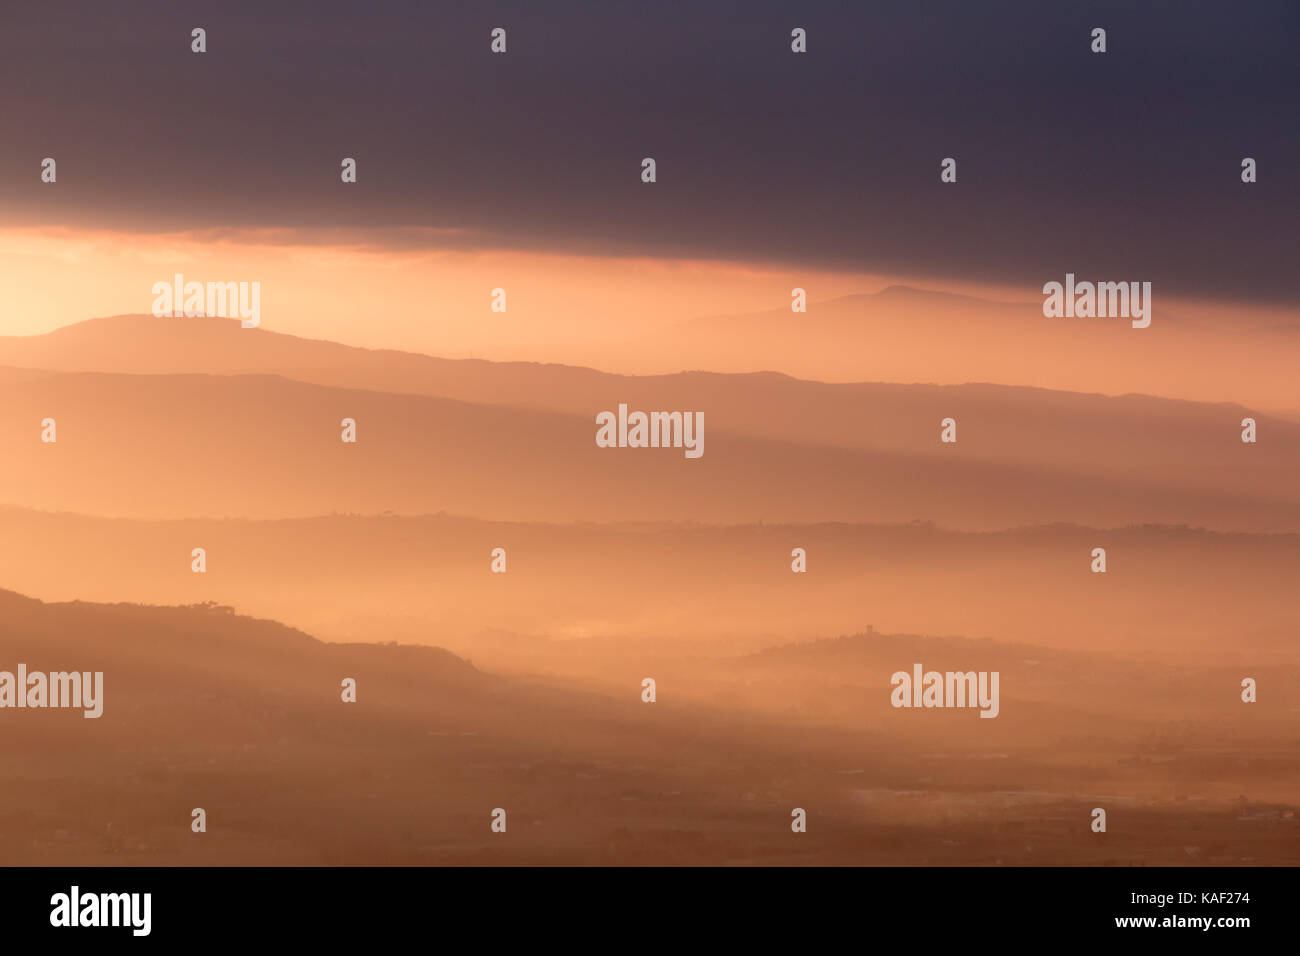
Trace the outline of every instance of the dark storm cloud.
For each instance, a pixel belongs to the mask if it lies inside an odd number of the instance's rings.
[[[1158,290],[1296,301],[1297,212],[1300,208],[1300,16],[1294,3],[1045,3],[573,2],[440,4],[431,2],[41,3],[7,11],[0,41],[0,204],[8,224],[81,224],[145,230],[257,227],[402,228],[393,241],[408,245],[412,226],[464,230],[435,241],[591,252],[774,259],[818,265],[1039,284],[1064,273],[1154,281]],[[344,187],[337,178],[342,156],[357,157],[360,183]],[[39,184],[39,161],[48,154],[60,164],[57,187]],[[791,54],[788,34],[794,25],[808,29],[809,54]],[[1091,55],[1088,35],[1095,25],[1108,29],[1109,53]],[[490,28],[510,31],[506,56],[488,53]],[[1259,160],[1259,183],[1240,183],[1241,157]],[[939,183],[939,160],[957,158],[958,184]],[[208,29],[208,54],[188,52],[194,25]],[[657,158],[659,183],[638,181],[643,156]]]

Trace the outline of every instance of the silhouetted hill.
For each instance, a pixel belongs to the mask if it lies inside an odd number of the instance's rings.
[[[1144,700],[1135,707],[1117,696],[1126,693],[1204,695],[1229,675],[1141,675],[1122,662],[1093,657],[1062,685],[1056,655],[1042,655],[1046,683],[1009,668],[997,720],[980,720],[972,710],[905,712],[888,707],[887,667],[900,652],[934,666],[999,664],[1006,645],[917,638],[871,664],[852,639],[692,665],[687,661],[625,664],[628,680],[610,672],[597,694],[554,679],[543,684],[491,677],[436,649],[323,644],[298,631],[217,608],[46,603],[0,591],[0,669],[103,671],[103,715],[86,720],[78,710],[0,710],[0,851],[11,864],[829,863],[1172,862],[1194,845],[1206,862],[1288,862],[1294,826],[1295,713],[1282,710],[1296,677],[1261,670],[1261,683],[1279,696],[1253,707],[1214,703],[1173,724]],[[1088,840],[1087,810],[1102,799],[1113,813],[1108,840]],[[790,811],[804,807],[816,825],[792,840]],[[659,682],[656,704],[639,699],[647,666]],[[509,814],[506,834],[490,831],[491,813],[500,806]],[[342,677],[357,679],[357,703],[339,700]],[[193,808],[206,811],[206,833],[191,830]],[[1171,791],[1194,794],[1181,806],[1163,795]]]
[[[992,384],[826,384],[769,372],[726,374],[699,371],[650,376],[622,376],[562,365],[454,360],[394,351],[362,349],[241,327],[234,319],[119,316],[79,323],[42,336],[0,339],[0,366],[136,374],[272,374],[312,384],[562,412],[593,420],[596,412],[626,402],[631,409],[703,410],[714,427],[728,434],[938,458],[954,451],[937,440],[941,420],[956,417],[964,457],[1119,477],[1144,477],[1182,487],[1288,497],[1300,472],[1300,426],[1246,406],[1167,400],[1142,395],[1102,396],[1095,382],[1086,393]],[[873,296],[836,300],[827,307],[845,310],[860,300],[978,303],[967,297],[894,288]],[[1248,415],[1259,421],[1260,443],[1240,449],[1240,420]],[[682,361],[698,368],[709,364],[687,349]],[[771,319],[783,325],[811,318],[785,314]],[[922,371],[918,383],[941,377]]]
[[[876,627],[997,637],[1042,646],[1120,651],[1139,659],[1295,660],[1300,613],[1292,585],[1300,574],[1300,535],[1228,534],[1184,527],[1143,526],[1101,530],[1065,525],[968,534],[924,524],[862,525],[547,524],[485,521],[447,515],[326,516],[280,521],[103,519],[0,507],[0,579],[40,597],[192,604],[210,600],[288,622],[331,640],[437,643],[494,668],[543,672],[574,637],[605,637],[688,645],[710,654],[734,640],[777,642]],[[529,643],[485,644],[478,636],[491,629],[560,639],[536,655]],[[1091,573],[1094,547],[1108,549],[1108,573]],[[491,573],[491,554],[498,546],[507,552],[507,574]],[[191,573],[191,550],[206,549],[207,573]],[[807,573],[793,573],[791,551],[800,546],[806,553]]]
[[[874,400],[842,414],[845,433],[876,427],[895,434],[878,449],[754,437],[713,406],[680,409],[705,412],[704,457],[688,460],[681,448],[599,448],[594,416],[628,397],[613,393],[582,415],[314,385],[268,376],[57,374],[0,383],[0,441],[7,453],[0,475],[0,502],[110,516],[163,517],[216,516],[287,517],[337,512],[454,512],[515,520],[699,520],[713,523],[931,520],[955,528],[983,530],[1065,520],[1097,527],[1151,521],[1247,531],[1300,531],[1300,486],[1293,480],[1300,443],[1287,445],[1288,425],[1264,423],[1259,445],[1242,444],[1234,411],[1166,430],[1157,415],[1117,428],[1120,421],[983,405],[981,411],[956,409],[959,443],[941,444],[938,420],[924,421],[917,409]],[[339,441],[343,418],[357,421],[357,444]],[[42,421],[57,420],[58,443],[41,442]],[[1118,449],[1083,461],[1075,445]],[[678,408],[668,393],[647,408]],[[1126,449],[1137,444],[1153,450],[1128,456]]]
[[[648,362],[666,362],[673,352],[690,356],[694,365],[727,372],[772,368],[803,378],[825,381],[960,382],[980,381],[1112,394],[1137,393],[1196,400],[1244,402],[1270,409],[1294,409],[1295,401],[1289,371],[1300,358],[1300,337],[1294,332],[1294,312],[1283,318],[1249,316],[1226,307],[1209,318],[1190,318],[1154,290],[1150,328],[1133,329],[1128,318],[1047,318],[1042,313],[1042,298],[1001,303],[965,296],[893,286],[875,294],[809,302],[807,313],[793,313],[787,305],[761,313],[691,319],[667,334],[656,334],[637,341]]]

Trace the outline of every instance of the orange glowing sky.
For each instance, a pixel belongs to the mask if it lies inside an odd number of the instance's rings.
[[[712,260],[602,257],[515,250],[396,249],[357,237],[270,230],[151,234],[108,230],[0,228],[0,279],[9,291],[0,334],[32,335],[97,316],[150,311],[153,284],[178,272],[196,281],[260,281],[262,298],[262,328],[356,345],[444,353],[578,341],[598,341],[631,328],[647,328],[697,316],[756,312],[787,306],[793,287],[805,288],[810,302],[876,290],[904,279],[880,274],[821,271],[780,265]],[[494,314],[489,307],[493,288],[506,289],[508,311]],[[980,289],[984,293],[1006,299],[1008,290]]]
[[[875,291],[895,283],[963,293],[997,301],[1036,301],[1040,290],[860,272],[822,271],[776,263],[581,255],[512,249],[439,249],[422,242],[405,249],[370,241],[364,233],[344,235],[328,231],[223,230],[216,234],[119,232],[101,229],[0,227],[0,282],[6,292],[0,335],[33,335],[98,316],[150,311],[153,284],[181,271],[189,281],[260,281],[264,329],[364,346],[452,354],[604,340],[698,316],[753,313],[788,307],[792,287],[806,288],[810,303]],[[1295,321],[1289,310],[1234,305],[1233,313],[1249,312],[1264,321]],[[1182,301],[1179,310],[1221,317],[1225,308]],[[493,288],[506,289],[508,311],[494,314],[489,307]]]

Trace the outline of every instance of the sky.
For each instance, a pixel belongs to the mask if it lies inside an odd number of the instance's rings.
[[[175,242],[242,250],[247,261],[279,244],[285,256],[390,255],[389,269],[424,263],[408,280],[431,289],[487,253],[578,290],[622,283],[628,304],[709,315],[755,288],[727,276],[770,276],[772,289],[811,275],[828,294],[873,290],[888,282],[1036,289],[1065,273],[1151,281],[1162,295],[1294,306],[1300,155],[1300,65],[1292,47],[1300,22],[1295,3],[830,3],[529,3],[141,2],[124,7],[55,1],[8,10],[0,41],[0,279],[10,290],[5,332],[31,332],[81,317],[82,298],[67,294],[84,273],[67,268],[59,291],[33,283],[96,242],[146,257]],[[657,299],[647,261],[710,274],[712,296]],[[97,313],[147,310],[146,293],[108,293]],[[490,54],[490,29],[507,29],[508,54]],[[1240,183],[1241,157],[1258,160],[1259,182]],[[339,183],[343,156],[357,158],[358,183]],[[807,29],[808,54],[790,53],[790,29]],[[39,182],[43,157],[57,158],[58,183]],[[958,183],[939,182],[942,158],[957,159]],[[1107,29],[1108,53],[1089,52],[1094,26]],[[208,53],[190,52],[192,27],[206,28]],[[641,159],[656,158],[658,182],[640,182]]]

